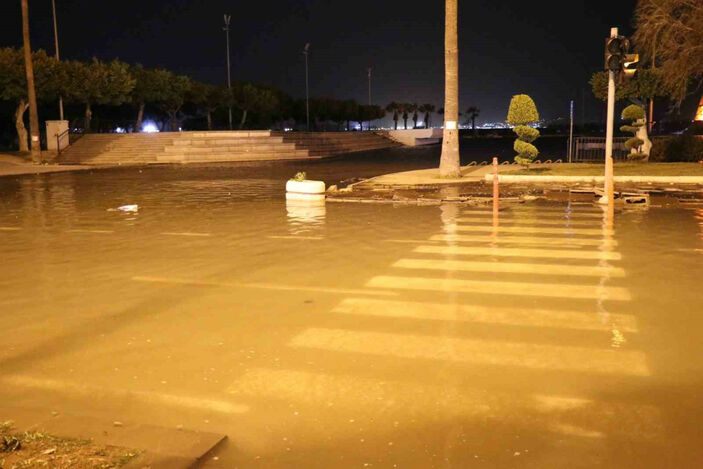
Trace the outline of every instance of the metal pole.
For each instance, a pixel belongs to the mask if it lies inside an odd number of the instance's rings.
[[[230,53],[229,26],[230,26],[231,15],[224,14],[224,19],[225,25],[224,29],[226,33],[226,51],[227,73],[227,81],[228,89],[231,95],[231,76]],[[229,129],[232,130],[233,129],[232,116],[232,108],[230,103],[228,110],[228,115]]]
[[[572,161],[573,138],[574,120],[574,102],[572,99],[570,102],[570,132],[569,141],[568,158],[568,162],[571,163]]]
[[[370,107],[372,101],[371,98],[371,85],[372,69],[370,66],[368,69],[368,103]]]
[[[306,94],[306,124],[307,130],[309,133],[310,129],[309,106],[309,83],[308,60],[308,56],[310,45],[308,42],[305,46],[303,53],[305,57],[305,72]]]
[[[598,202],[602,204],[607,204],[614,200],[613,173],[613,160],[612,156],[613,146],[614,122],[615,106],[615,72],[609,71],[608,97],[606,129],[605,158],[605,168],[604,195]],[[611,38],[618,36],[618,28],[611,28]]]
[[[55,0],[52,0],[53,20],[54,29],[55,47],[55,56],[57,61],[60,61],[59,48],[57,21],[55,2]],[[60,120],[64,120],[64,113],[62,97],[60,95],[59,100],[59,104]]]

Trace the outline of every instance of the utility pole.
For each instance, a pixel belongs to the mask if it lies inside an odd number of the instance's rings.
[[[230,95],[231,95],[231,76],[230,53],[230,48],[229,31],[231,19],[231,15],[225,14],[224,19],[225,26],[223,29],[226,33],[226,52],[227,74],[227,82],[228,88]],[[230,102],[228,110],[228,114],[229,130],[233,130],[232,117],[232,110],[231,101]]]
[[[614,67],[609,67],[608,74],[609,79],[608,86],[607,116],[606,123],[605,161],[604,196],[599,199],[599,203],[604,204],[612,203],[614,199],[613,162],[612,152],[613,148],[614,121],[615,107],[615,74]],[[613,27],[610,33],[610,41],[618,37],[618,27]]]
[[[55,0],[52,0],[53,22],[54,29],[55,49],[55,55],[57,62],[60,61],[59,48],[58,34],[57,19],[56,13]],[[59,96],[59,104],[60,120],[64,120],[64,113],[62,96]]]
[[[368,102],[369,106],[370,106],[372,102],[371,95],[371,86],[372,68],[370,67],[369,66],[367,70],[368,72]]]
[[[573,140],[574,118],[574,102],[572,99],[570,102],[570,129],[569,140],[568,159],[569,164],[572,162]]]
[[[27,88],[27,92],[29,104],[30,124],[30,145],[32,159],[37,163],[41,161],[41,151],[40,140],[37,105],[32,58],[29,29],[29,23],[28,0],[21,0],[21,4],[23,25],[23,42]]]
[[[305,55],[305,72],[306,94],[306,122],[307,130],[309,133],[310,129],[309,106],[309,81],[308,62],[308,58],[310,46],[310,43],[306,43],[303,52],[304,57]]]

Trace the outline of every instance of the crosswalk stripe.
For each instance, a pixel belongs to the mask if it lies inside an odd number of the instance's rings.
[[[624,269],[610,266],[588,266],[557,264],[513,263],[503,262],[480,262],[453,260],[415,259],[402,259],[395,262],[392,266],[397,268],[422,269],[449,271],[508,273],[518,273],[552,275],[562,275],[604,277],[625,277]],[[574,251],[579,253],[584,251]]]
[[[20,231],[21,229],[17,227],[0,227],[0,231]]]
[[[332,313],[339,314],[449,321],[471,322],[508,325],[585,330],[610,331],[615,328],[622,332],[634,333],[638,331],[637,319],[632,315],[610,314],[607,321],[603,321],[596,313],[525,308],[516,308],[461,304],[451,304],[357,298],[346,298],[332,309]]]
[[[555,258],[586,259],[609,260],[620,260],[622,256],[619,252],[605,251],[575,250],[541,249],[523,248],[482,247],[478,246],[453,246],[425,245],[414,248],[414,252],[450,255],[483,255],[503,257],[532,257]]]
[[[572,220],[565,220],[542,219],[538,218],[534,219],[521,219],[510,218],[512,219],[499,218],[500,223],[507,223],[513,225],[551,225],[567,227],[573,226],[580,227],[590,227],[599,226],[599,223],[592,220],[590,221],[577,220],[578,223],[572,223]],[[464,217],[460,217],[455,220],[461,223],[484,223],[489,224],[493,221],[489,218]]]
[[[553,212],[544,214],[546,213],[527,211],[502,210],[498,212],[498,217],[502,219],[506,217],[513,217],[518,216],[522,218],[526,217],[542,219],[542,218],[559,219],[578,219],[582,218],[589,219],[602,219],[604,215],[597,213],[572,213],[568,212],[558,213]],[[479,216],[492,217],[494,213],[490,210],[481,211],[473,210],[468,210],[460,212],[464,215]]]
[[[309,328],[291,339],[288,345],[295,347],[341,352],[346,352],[413,359],[426,359],[477,364],[520,367],[535,369],[646,376],[650,374],[643,352],[619,349],[606,349],[527,343],[505,342],[390,333],[320,328]]]
[[[430,241],[461,242],[487,242],[510,243],[540,245],[579,246],[618,246],[618,241],[610,239],[594,239],[562,237],[541,237],[519,236],[501,235],[497,236],[487,235],[463,235],[442,234],[430,236]],[[417,244],[420,241],[412,241]]]
[[[518,282],[483,281],[446,278],[407,277],[400,276],[375,276],[365,286],[375,288],[416,290],[425,290],[447,292],[479,293],[506,296],[525,296],[582,299],[594,299],[618,301],[630,301],[631,297],[628,290],[622,287],[540,283]]]
[[[493,227],[489,225],[457,225],[455,229],[458,231],[465,231],[480,232],[491,231],[511,233],[535,233],[554,234],[565,235],[569,234],[588,235],[598,235],[602,236],[605,234],[612,235],[614,230],[598,229],[574,228],[551,228],[512,226],[503,226]]]

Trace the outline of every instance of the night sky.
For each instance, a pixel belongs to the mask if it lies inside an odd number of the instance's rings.
[[[311,42],[310,65],[311,96],[351,99],[367,102],[367,67],[373,67],[373,102],[384,106],[391,101],[443,104],[443,46],[444,2],[440,0],[361,0],[346,2],[330,0],[274,0],[245,3],[240,1],[152,0],[56,0],[62,59],[116,58],[152,67],[161,66],[202,81],[218,84],[226,83],[223,13],[232,14],[231,35],[233,78],[260,82],[280,88],[297,97],[304,97],[304,58],[301,52],[306,42]],[[619,26],[623,34],[630,34],[636,0],[555,1],[461,0],[459,24],[460,62],[460,109],[475,105],[482,109],[478,122],[504,120],[511,95],[519,93],[532,94],[543,118],[567,117],[569,100],[575,99],[577,123],[584,114],[581,103],[586,90],[585,120],[598,120],[603,106],[591,97],[588,80],[592,72],[602,69],[604,40],[611,26]],[[50,0],[30,0],[32,47],[54,51]],[[21,13],[19,0],[0,1],[0,47],[21,45]]]

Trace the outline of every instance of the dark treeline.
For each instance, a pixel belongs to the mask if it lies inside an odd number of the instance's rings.
[[[295,99],[281,90],[252,82],[234,81],[231,88],[202,83],[164,69],[151,69],[115,60],[108,62],[95,59],[89,62],[71,61],[59,61],[40,50],[32,53],[35,77],[35,86],[42,120],[58,118],[58,102],[60,96],[65,104],[65,117],[70,123],[70,127],[85,132],[113,132],[118,128],[127,132],[141,131],[144,121],[152,121],[160,131],[229,129],[229,108],[233,109],[232,129],[290,128],[304,131],[307,127],[307,112],[305,100]],[[23,53],[21,49],[0,47],[0,145],[27,151],[28,134],[26,124],[28,103]],[[309,103],[310,130],[336,130],[369,129],[373,121],[384,117],[385,111],[378,106],[360,104],[353,100],[345,100],[313,98]]]

